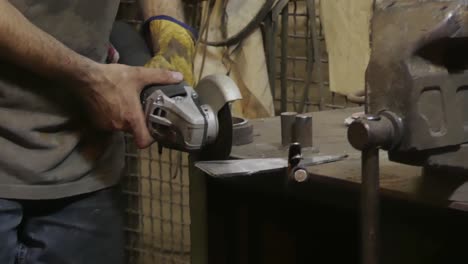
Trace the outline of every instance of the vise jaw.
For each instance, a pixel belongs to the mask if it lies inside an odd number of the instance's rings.
[[[420,166],[429,165],[468,168],[468,74],[468,0],[376,0],[371,25],[371,57],[366,73],[366,113],[375,116],[385,113],[387,117],[391,116],[391,123],[398,124],[392,129],[399,132],[389,134],[398,136],[387,142],[390,160]]]

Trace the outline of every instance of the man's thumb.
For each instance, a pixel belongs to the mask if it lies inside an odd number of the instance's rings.
[[[142,68],[141,72],[142,76],[141,76],[144,81],[146,85],[153,84],[167,84],[178,83],[182,81],[183,81],[183,74],[179,72],[171,71],[162,69],[148,68]]]

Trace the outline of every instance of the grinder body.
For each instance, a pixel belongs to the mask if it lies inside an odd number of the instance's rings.
[[[154,139],[162,146],[167,148],[190,152],[199,150],[204,146],[213,142],[216,138],[218,134],[218,123],[217,116],[209,105],[201,105],[198,99],[198,95],[193,88],[183,83],[179,84],[166,86],[154,86],[144,89],[141,95],[142,103],[148,128]]]

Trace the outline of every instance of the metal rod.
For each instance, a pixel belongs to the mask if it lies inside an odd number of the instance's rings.
[[[291,62],[290,60],[292,71],[291,73],[293,78],[296,78],[296,73],[297,69],[296,66],[296,62],[297,61],[293,60]],[[293,35],[297,35],[297,16],[293,16],[293,23],[292,27],[293,31]],[[296,96],[297,92],[296,83],[292,82],[294,83],[291,83],[293,95],[294,98],[298,97]],[[293,12],[296,13],[297,11],[297,3],[296,1],[292,1],[293,8]],[[294,111],[302,112],[302,110],[297,111],[297,103],[293,103],[293,107]],[[288,33],[288,39],[289,37],[290,33],[289,35]],[[293,52],[294,54],[294,49]]]
[[[275,79],[276,73],[276,41],[277,23],[275,18],[274,20],[271,13],[266,19],[265,24],[265,44],[267,51],[268,74],[272,98],[276,97]]]
[[[378,234],[379,226],[379,152],[378,148],[373,147],[362,150],[362,166],[361,203],[362,213],[361,217],[362,243],[362,264],[378,264],[379,238]]]
[[[300,114],[296,116],[295,121],[295,125],[294,129],[295,139],[296,142],[299,142],[302,147],[311,147],[313,146],[312,133],[312,116],[309,114]]]
[[[287,146],[295,140],[294,133],[296,118],[297,113],[295,112],[284,112],[282,113],[281,114],[281,138],[282,144],[283,146]]]
[[[309,101],[309,91],[311,83],[312,77],[313,55],[314,57],[313,48],[314,48],[313,41],[310,41],[309,38],[306,38],[306,54],[307,58],[306,65],[306,78],[303,90],[303,94],[301,102],[299,108],[299,112],[305,112],[309,109],[306,109],[306,102]],[[310,11],[309,13],[309,23],[306,24],[306,34],[309,35],[310,29],[312,24],[311,19],[315,19],[315,18],[311,16]]]
[[[277,66],[276,59],[277,50],[276,52],[277,42],[278,23],[278,19],[277,17],[273,19],[272,24],[272,33],[271,46],[270,44],[271,50],[271,82],[272,98],[276,98],[276,82]]]
[[[287,77],[287,81],[296,82],[305,82],[305,79],[300,78],[296,77]],[[311,81],[311,84],[320,84],[316,81]],[[328,82],[324,82],[322,83],[326,86],[329,86],[329,83]]]
[[[288,60],[287,62],[288,52],[288,26],[289,28],[288,21],[289,17],[288,16],[288,4],[282,9],[281,22],[282,26],[281,31],[281,84],[281,100],[280,111],[283,112],[287,111],[287,84],[288,84],[287,80]]]

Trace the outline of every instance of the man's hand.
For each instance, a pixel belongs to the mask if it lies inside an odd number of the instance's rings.
[[[136,143],[138,147],[143,148],[148,146],[154,141],[147,128],[140,99],[140,94],[143,88],[152,84],[168,84],[181,82],[183,78],[181,73],[158,69],[152,69],[141,67],[132,67],[119,64],[101,64],[90,74],[90,78],[84,82],[83,86],[77,87],[77,91],[82,94],[85,100],[90,105],[91,115],[99,128],[107,130],[116,130],[129,132],[133,134]]]

